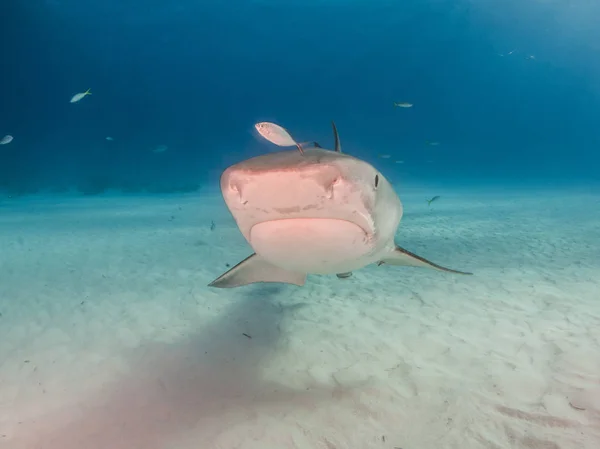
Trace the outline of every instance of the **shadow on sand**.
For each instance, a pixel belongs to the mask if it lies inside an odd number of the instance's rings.
[[[141,346],[126,355],[129,366],[127,373],[81,400],[79,407],[39,418],[34,422],[24,422],[12,442],[15,448],[40,449],[160,449],[189,446],[184,442],[194,437],[193,447],[209,448],[221,432],[256,417],[262,410],[277,414],[303,408],[311,410],[321,402],[345,396],[345,388],[311,386],[296,390],[263,379],[263,369],[275,352],[280,333],[280,324],[288,309],[276,303],[274,299],[279,291],[279,287],[261,287],[250,292],[228,309],[224,314],[187,340],[171,344],[153,342]]]

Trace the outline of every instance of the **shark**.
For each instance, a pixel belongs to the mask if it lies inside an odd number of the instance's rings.
[[[343,152],[337,127],[333,121],[334,150],[326,149],[315,143],[314,148],[306,148],[302,151],[279,151],[254,157],[228,167],[221,175],[220,185],[223,198],[241,233],[254,252],[249,256],[211,282],[208,286],[218,288],[234,288],[256,283],[280,283],[304,286],[308,275],[336,275],[340,278],[347,278],[355,271],[371,264],[428,268],[456,274],[469,275],[473,273],[448,268],[430,261],[397,245],[395,238],[403,213],[403,205],[389,181],[371,164]]]

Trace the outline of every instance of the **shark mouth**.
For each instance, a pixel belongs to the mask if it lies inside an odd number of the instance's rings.
[[[344,219],[328,218],[287,218],[261,222],[253,226],[250,230],[249,240],[251,245],[256,252],[275,265],[293,271],[307,273],[327,274],[351,271],[354,267],[350,267],[349,262],[353,265],[373,249],[372,240],[367,232],[356,224]]]

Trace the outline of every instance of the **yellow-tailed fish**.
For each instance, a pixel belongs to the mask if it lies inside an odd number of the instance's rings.
[[[88,91],[81,93],[74,94],[70,101],[70,103],[74,103],[78,102],[86,96],[89,95],[91,95],[90,89],[86,90]]]

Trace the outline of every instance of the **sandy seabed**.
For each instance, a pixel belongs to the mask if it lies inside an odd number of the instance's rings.
[[[370,266],[341,281],[334,276],[311,276],[304,287],[270,284],[227,290],[209,289],[206,284],[251,253],[218,194],[159,197],[35,197],[0,201],[0,447],[12,449],[347,449],[475,449],[600,449],[600,195],[586,190],[503,190],[436,191],[414,188],[399,191],[406,208],[397,243],[435,262],[476,273],[469,277],[416,268]],[[428,208],[425,197],[440,194],[441,199]]]

